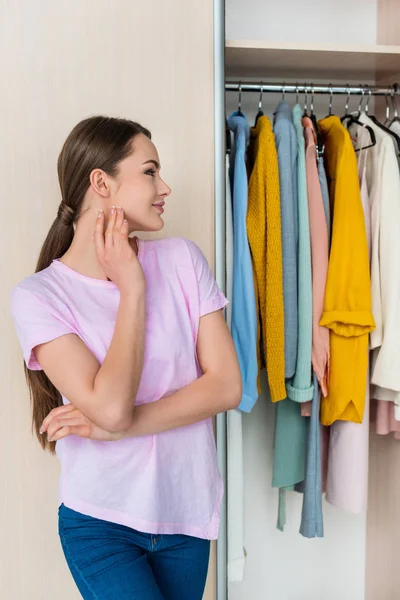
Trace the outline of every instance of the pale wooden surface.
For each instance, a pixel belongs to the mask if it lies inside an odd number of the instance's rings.
[[[393,433],[389,436],[377,436],[372,425],[370,439],[369,476],[369,493],[367,523],[366,566],[366,600],[396,600],[400,593],[400,570],[398,566],[400,522],[400,441],[393,438]],[[400,15],[400,3],[392,0],[378,0],[378,13],[377,36],[378,43],[400,43],[399,19]],[[380,98],[377,104],[377,115],[383,118],[385,110],[385,101]],[[390,82],[400,81],[400,63]],[[377,80],[379,84],[386,82],[383,74],[378,73]]]
[[[227,75],[235,77],[250,77],[261,78],[272,77],[291,78],[295,81],[309,81],[313,79],[320,79],[328,81],[334,79],[358,83],[375,78],[377,73],[389,78],[399,70],[400,58],[400,46],[366,45],[352,45],[271,43],[264,41],[229,40],[226,44]]]
[[[39,249],[54,217],[60,200],[56,170],[57,155],[67,134],[79,120],[96,113],[133,118],[151,129],[160,154],[163,176],[173,189],[165,214],[166,228],[160,235],[181,235],[197,241],[211,263],[213,258],[213,85],[212,0],[176,0],[172,2],[119,0],[116,7],[106,0],[52,0],[10,2],[0,0],[0,70],[2,78],[0,167],[2,182],[2,233],[0,237],[2,288],[0,309],[2,314],[1,349],[2,375],[0,379],[2,434],[0,438],[1,475],[0,480],[0,598],[10,600],[73,600],[79,597],[64,561],[57,535],[57,460],[42,453],[30,432],[30,407],[23,375],[21,354],[12,325],[8,307],[9,290],[18,280],[33,272]],[[214,599],[215,568],[212,561],[206,600]]]
[[[400,44],[399,12],[400,8],[398,0],[377,0],[377,40],[378,44]]]

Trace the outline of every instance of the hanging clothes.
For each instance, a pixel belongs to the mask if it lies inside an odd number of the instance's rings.
[[[270,120],[265,116],[261,116],[251,131],[249,149],[249,170],[250,174],[247,219],[247,228],[258,295],[257,303],[261,322],[261,332],[266,364],[266,368],[271,399],[274,403],[286,398],[284,348],[284,320],[281,222],[278,159]]]
[[[246,218],[248,203],[248,187],[246,167],[246,149],[250,133],[249,123],[243,113],[235,112],[230,117],[228,121],[229,128],[234,134],[234,141],[230,158],[230,179],[233,198],[233,239],[234,243],[233,258],[233,282],[232,325],[231,331],[237,354],[242,377],[243,392],[239,410],[250,412],[258,398],[260,391],[259,382],[258,359],[256,295],[255,295],[251,256],[246,229]]]
[[[395,419],[395,414],[394,412],[395,406],[393,402],[383,401],[378,401],[374,400],[371,407],[373,415],[373,419],[376,423],[376,433],[379,435],[386,435],[393,433],[395,439],[400,440],[400,422]]]
[[[297,161],[297,208],[299,237],[298,276],[298,346],[296,370],[293,380],[286,383],[289,397],[277,405],[274,441],[273,479],[272,486],[280,488],[278,518],[277,528],[283,530],[285,523],[285,490],[293,490],[295,485],[303,481],[305,477],[305,467],[308,427],[307,420],[302,418],[300,402],[305,402],[312,399],[314,390],[311,380],[312,313],[311,266],[308,208],[305,161],[305,144],[301,122],[302,112],[300,105],[296,105],[291,113],[296,133],[298,154]]]
[[[306,144],[306,166],[308,207],[310,227],[312,274],[312,364],[323,394],[327,396],[327,386],[329,378],[329,329],[319,325],[323,312],[325,289],[328,267],[329,244],[327,218],[324,205],[318,171],[316,137],[314,126],[310,118],[304,117],[302,122]]]
[[[297,172],[298,225],[299,234],[298,279],[298,322],[299,328],[296,370],[292,382],[287,384],[288,397],[292,400],[301,403],[313,399],[313,387],[311,379],[312,329],[312,297],[310,237],[305,156],[305,144],[302,123],[302,110],[300,105],[296,105],[292,112],[293,123],[297,134],[298,151]]]
[[[298,280],[297,276],[298,256],[298,224],[297,191],[297,140],[296,131],[291,120],[291,110],[287,103],[281,101],[274,114],[274,124],[273,129],[278,157],[280,193],[282,241],[283,279],[284,313],[284,326],[285,378],[288,379],[294,376],[297,357],[298,329]]]
[[[338,117],[332,116],[320,121],[319,126],[324,139],[325,149],[325,161],[330,187],[330,193],[333,209],[332,239],[324,304],[324,313],[319,324],[330,328],[330,371],[328,396],[321,401],[321,422],[325,425],[330,425],[337,420],[348,420],[361,423],[364,415],[368,358],[368,334],[376,327],[371,310],[371,296],[368,251],[364,216],[361,200],[356,157],[349,134]]]
[[[368,490],[369,432],[369,369],[367,369],[367,380],[365,406],[363,419],[361,424],[343,421],[337,421],[331,425],[330,432],[327,479],[326,500],[331,504],[342,510],[355,514],[361,514],[367,510]],[[367,161],[369,149],[364,149],[369,143],[369,132],[364,128],[360,133],[359,141],[358,170],[362,204],[364,213],[369,256],[371,258],[371,220],[370,215],[371,211],[367,181]]]
[[[242,413],[238,410],[229,410],[227,414],[227,511],[228,541],[227,548],[228,582],[242,581],[244,576],[245,562],[244,537],[244,486],[243,453]],[[233,214],[232,199],[229,172],[229,158],[227,154],[226,159],[226,213],[225,217],[226,225],[226,296],[230,303],[226,309],[226,315],[228,327],[232,327],[233,273],[233,254],[234,250],[233,229]]]
[[[312,403],[312,412],[309,427],[309,432],[307,454],[306,472],[304,485],[302,490],[304,494],[300,529],[300,533],[306,538],[324,537],[322,505],[321,459],[321,453],[320,422],[319,418],[320,410],[320,390],[315,372],[313,376],[314,391],[314,395]]]
[[[376,139],[376,145],[369,150],[368,167],[368,180],[371,204],[372,251],[371,268],[372,300],[373,312],[377,326],[371,334],[372,359],[371,368],[372,395],[374,399],[392,401],[400,407],[400,356],[398,340],[400,339],[400,264],[398,258],[400,248],[400,239],[398,233],[398,225],[400,221],[400,175],[396,152],[391,136],[374,123],[367,115],[361,113],[359,120],[373,129]],[[352,135],[358,134],[356,129]]]

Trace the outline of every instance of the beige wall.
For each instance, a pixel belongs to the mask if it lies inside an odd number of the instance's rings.
[[[164,177],[174,190],[165,215],[167,224],[161,235],[182,235],[197,241],[211,262],[213,255],[213,161],[212,0],[146,0],[118,0],[114,3],[104,0],[22,0],[15,2],[0,0],[1,145],[0,154],[2,229],[0,244],[2,286],[1,303],[2,322],[0,359],[2,363],[0,416],[2,427],[0,439],[0,598],[10,600],[71,600],[79,597],[63,559],[57,535],[57,461],[42,453],[30,432],[30,413],[27,390],[24,382],[20,352],[8,312],[8,291],[20,279],[33,271],[40,246],[55,215],[60,200],[56,175],[56,158],[64,139],[76,122],[89,115],[99,113],[132,118],[150,128],[161,157]],[[213,567],[206,597],[213,599]]]

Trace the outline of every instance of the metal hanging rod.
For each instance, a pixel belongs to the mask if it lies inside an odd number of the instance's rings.
[[[339,86],[330,84],[326,85],[315,85],[311,83],[294,84],[280,83],[247,82],[245,83],[229,81],[225,83],[225,91],[230,92],[251,92],[284,93],[302,93],[340,95],[364,95],[383,96],[396,95],[400,94],[400,86],[396,83],[389,87],[377,87],[366,85],[361,85],[357,86],[348,84]]]

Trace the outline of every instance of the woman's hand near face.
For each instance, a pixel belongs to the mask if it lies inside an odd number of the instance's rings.
[[[99,211],[98,216],[96,220],[95,229],[93,237],[95,245],[97,258],[108,278],[116,284],[121,293],[129,293],[144,289],[145,285],[145,277],[139,260],[129,241],[128,232],[128,222],[124,217],[124,213],[121,207],[111,207],[107,225],[104,231],[105,221],[105,215],[103,211]]]

